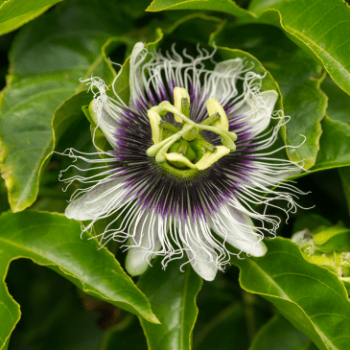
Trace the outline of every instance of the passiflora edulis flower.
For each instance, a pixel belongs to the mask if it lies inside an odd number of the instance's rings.
[[[69,149],[70,156],[96,164],[101,173],[84,178],[78,176],[64,180],[70,183],[75,180],[92,184],[90,188],[77,190],[65,212],[67,217],[82,221],[92,220],[84,229],[88,231],[97,220],[110,218],[110,222],[100,236],[101,240],[115,240],[126,243],[127,252],[126,267],[130,275],[138,275],[144,272],[155,255],[163,256],[163,266],[186,254],[195,271],[206,280],[213,280],[218,270],[222,270],[234,253],[230,246],[253,256],[262,256],[267,251],[263,241],[264,234],[275,235],[281,219],[266,213],[267,206],[275,206],[276,201],[287,201],[287,213],[296,209],[295,198],[300,191],[288,183],[279,183],[291,172],[299,169],[302,165],[274,158],[271,148],[285,119],[280,111],[273,111],[278,95],[276,91],[260,91],[263,77],[253,72],[254,63],[238,58],[217,62],[212,70],[206,68],[206,62],[213,61],[214,54],[198,48],[198,57],[191,57],[185,52],[180,56],[173,47],[172,53],[163,54],[148,51],[141,42],[134,46],[130,60],[130,100],[127,105],[117,94],[112,98],[106,93],[107,85],[100,78],[90,78],[88,83],[94,92],[94,98],[89,108],[91,116],[114,150],[105,152],[105,158],[89,159],[81,152]],[[257,203],[261,205],[261,212],[255,209]],[[271,118],[276,119],[275,126],[271,126]],[[278,186],[273,192],[271,186]],[[114,83],[118,84],[118,76]]]

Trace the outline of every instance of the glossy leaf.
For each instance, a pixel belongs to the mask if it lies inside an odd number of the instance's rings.
[[[333,120],[328,117],[325,117],[321,124],[323,131],[320,141],[320,150],[317,157],[315,166],[312,169],[312,171],[324,170],[336,167],[346,166],[350,164],[350,125],[345,124],[337,120]]]
[[[341,252],[350,251],[350,229],[344,226],[341,222],[331,227],[326,227],[322,226],[313,232],[314,237],[314,241],[315,247],[319,250],[323,252],[328,252],[339,251]]]
[[[326,78],[322,85],[322,88],[329,98],[326,117],[321,124],[323,132],[320,141],[320,149],[315,166],[310,170],[314,171],[323,170],[335,167],[341,167],[350,165],[350,97],[336,86],[335,83],[328,78]]]
[[[310,232],[314,230],[319,226],[323,226],[327,227],[332,226],[331,222],[320,215],[311,213],[304,216],[297,220],[294,224],[293,229],[293,233],[304,230],[306,229],[310,231]]]
[[[2,35],[18,28],[22,25],[26,23],[40,15],[48,9],[52,5],[62,1],[63,0],[6,0],[2,0],[0,7],[0,35]]]
[[[147,344],[143,330],[139,323],[137,318],[129,314],[122,320],[116,325],[110,328],[105,332],[103,337],[102,342],[98,350],[132,349],[143,350],[148,350]]]
[[[231,294],[231,300],[235,300],[231,304],[225,303],[229,305],[219,312],[215,309],[215,305],[209,305],[213,302],[214,296],[208,301],[206,305],[199,306],[200,313],[199,318],[202,313],[207,313],[208,321],[203,326],[196,325],[193,346],[193,350],[209,350],[214,349],[227,350],[231,350],[234,343],[234,350],[247,350],[251,342],[254,338],[258,329],[265,323],[269,315],[266,305],[261,306],[260,299],[250,293],[242,292],[243,299],[235,299]]]
[[[26,13],[0,23],[0,31],[1,35],[3,35],[19,28],[23,25],[29,22],[42,14],[50,8],[50,6],[46,6],[48,7],[44,7],[37,10],[30,11]]]
[[[243,9],[238,6],[234,1],[230,0],[223,0],[219,1],[213,0],[184,0],[186,1],[178,0],[153,0],[149,6],[146,11],[153,12],[157,12],[167,10],[210,10],[223,12],[228,13],[235,16],[253,17],[254,15]]]
[[[319,148],[319,140],[322,132],[320,123],[326,112],[327,98],[320,88],[320,84],[322,80],[322,68],[296,45],[288,39],[282,31],[271,26],[258,24],[250,25],[231,25],[227,24],[212,36],[212,40],[216,45],[242,49],[248,52],[260,60],[262,64],[271,74],[278,84],[282,94],[285,115],[292,117],[286,126],[286,144],[296,148],[286,148],[290,160],[297,161],[306,161],[304,166],[307,170],[314,165]],[[303,143],[304,139],[303,134],[307,140]]]
[[[244,291],[240,288],[238,282],[239,270],[235,268],[226,269],[224,273],[219,272],[214,281],[208,283],[204,283],[197,299],[197,303],[199,310],[198,318],[194,329],[193,350],[210,350],[214,349],[227,350],[231,350],[234,343],[234,350],[247,350],[257,332],[269,319],[272,315],[273,306],[269,303],[258,296]]]
[[[350,124],[350,96],[343,91],[327,76],[322,84],[321,88],[325,92],[328,97],[327,115],[333,120],[339,121],[345,124]]]
[[[148,269],[141,277],[138,286],[143,292],[151,303],[153,310],[162,324],[156,325],[142,319],[140,321],[148,341],[149,350],[187,350],[191,349],[192,337],[192,332],[197,316],[196,297],[201,287],[202,281],[200,277],[196,274],[189,263],[183,266],[184,260],[175,260],[169,263],[165,271],[162,267],[161,260],[159,258],[153,263],[153,267]],[[182,271],[179,270],[182,265]]]
[[[52,119],[56,109],[65,100],[76,92],[86,88],[84,83],[79,82],[79,78],[89,78],[93,72],[108,81],[113,78],[114,72],[110,63],[106,59],[106,54],[103,49],[104,43],[109,49],[109,38],[113,35],[120,33],[128,28],[122,18],[118,22],[121,26],[116,26],[114,21],[107,21],[117,5],[109,3],[94,9],[94,1],[78,2],[72,1],[66,9],[58,14],[52,12],[44,15],[21,31],[12,50],[10,58],[12,66],[7,87],[3,92],[1,99],[0,133],[2,157],[1,163],[1,170],[7,185],[10,205],[13,211],[20,211],[32,204],[37,195],[40,175],[47,162],[54,145],[51,124]],[[57,37],[52,35],[53,31],[61,34]],[[93,29],[89,23],[94,23]],[[66,120],[65,127],[69,125]]]
[[[228,350],[232,349],[232,344],[235,343],[235,349],[243,350],[247,349],[249,345],[248,330],[244,305],[237,302],[235,302],[223,310],[218,314],[212,317],[211,322],[209,322],[199,330],[196,338],[194,338],[193,350],[208,350],[217,348],[221,350]]]
[[[252,345],[248,350],[281,350],[279,349],[288,350],[317,350],[316,346],[302,333],[292,326],[292,324],[279,314],[278,314],[270,320],[266,325],[264,325],[256,336]]]
[[[350,68],[348,64],[348,59],[350,52],[350,47],[348,44],[348,38],[350,35],[350,28],[348,24],[350,20],[350,8],[343,0],[294,0],[290,1],[272,0],[253,0],[249,6],[249,10],[258,16],[258,21],[269,23],[279,26],[286,32],[291,39],[323,65],[334,81],[345,91],[350,95]]]
[[[295,327],[306,335],[322,350],[332,349],[347,350],[350,336],[348,332],[350,325],[350,304],[348,300],[346,290],[335,274],[323,268],[307,262],[296,245],[287,239],[277,238],[265,241],[268,248],[267,254],[261,258],[232,259],[232,263],[241,269],[240,280],[241,287],[249,292],[258,294],[275,305],[283,316],[289,320]],[[332,301],[325,304],[325,300]]]
[[[339,169],[339,172],[342,182],[344,193],[345,196],[348,204],[349,212],[349,216],[350,214],[350,167],[344,167]]]
[[[0,177],[0,214],[3,212],[8,210],[9,208],[9,206],[7,200],[7,193],[4,181]]]
[[[80,238],[81,227],[79,223],[68,219],[62,215],[36,212],[26,212],[14,214],[8,212],[1,215],[0,220],[0,240],[1,244],[0,267],[1,278],[3,282],[0,286],[0,319],[2,320],[0,330],[0,350],[3,348],[20,316],[19,306],[11,297],[8,292],[4,281],[11,261],[20,258],[28,258],[41,265],[48,266],[65,277],[87,293],[93,296],[141,316],[152,322],[157,322],[157,319],[152,312],[148,301],[144,295],[133,283],[120,266],[111,253],[105,248],[99,250],[99,244],[86,233]]]
[[[349,150],[350,140],[350,114],[349,110],[350,104],[350,97],[344,93],[330,81],[326,80],[322,87],[329,97],[329,104],[327,110],[327,117],[322,122],[323,134],[320,141],[321,148],[315,165],[312,170],[314,171],[328,169],[334,167],[342,167],[350,164]]]
[[[261,22],[275,25],[283,29],[293,41],[322,64],[335,82],[350,95],[350,69],[348,64],[348,58],[350,51],[347,39],[350,35],[350,28],[348,24],[350,20],[350,8],[344,1],[340,0],[281,0],[253,0],[247,10],[238,7],[234,1],[227,0],[221,1],[214,0],[202,1],[187,0],[189,1],[154,0],[147,10],[154,11],[181,9],[209,10],[223,12],[236,16],[243,22]]]
[[[21,306],[21,318],[10,338],[10,349],[24,349],[39,350],[43,349],[58,350],[66,349],[83,350],[94,350],[98,349],[104,333],[101,328],[109,318],[107,312],[115,309],[119,310],[115,306],[102,301],[97,301],[79,290],[70,282],[50,269],[36,264],[29,259],[19,259],[11,262],[6,279],[8,289],[13,298]],[[103,306],[106,314],[103,319],[97,307],[91,308],[97,303]]]

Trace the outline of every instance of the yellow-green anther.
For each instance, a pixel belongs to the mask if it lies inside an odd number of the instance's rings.
[[[195,164],[197,169],[199,170],[203,170],[210,167],[213,164],[221,158],[226,155],[230,153],[230,149],[224,146],[218,146],[214,152],[206,152],[200,160]]]
[[[199,128],[203,130],[206,130],[211,131],[221,136],[223,145],[228,148],[232,151],[235,151],[236,149],[234,142],[237,138],[236,134],[232,132],[226,131],[220,128],[211,126],[202,125],[198,125]]]
[[[220,119],[217,120],[212,123],[212,126],[220,128],[227,131],[229,130],[229,125],[227,117],[224,109],[216,98],[212,98],[207,101],[207,109],[209,116],[210,116],[217,113],[220,115]]]
[[[192,169],[196,169],[196,165],[191,162],[190,160],[181,154],[177,153],[168,153],[165,155],[167,160],[176,166],[180,168],[184,168],[187,167]]]
[[[160,127],[161,119],[158,113],[155,111],[151,109],[150,108],[147,113],[150,123],[152,134],[152,139],[155,145],[162,141],[162,128]]]
[[[189,108],[190,106],[190,97],[186,89],[180,87],[176,87],[175,86],[173,95],[174,99],[174,107],[188,118],[190,118]],[[183,123],[183,121],[179,116],[174,114],[175,121],[179,123]]]
[[[215,113],[211,115],[206,119],[199,124],[201,125],[210,125],[216,121],[220,118],[220,114],[219,113]]]
[[[163,120],[161,120],[160,124],[163,128],[164,129],[169,131],[173,133],[176,133],[182,129],[178,127]]]
[[[236,145],[235,145],[233,140],[230,134],[231,133],[227,133],[220,135],[222,136],[222,140],[221,140],[223,145],[228,148],[232,151],[235,151],[236,149]],[[219,134],[218,131],[217,133]]]
[[[189,118],[190,118],[190,100],[186,98],[182,98],[181,101],[181,110],[184,115]]]
[[[205,138],[199,137],[191,143],[192,148],[194,146],[200,147],[204,150],[204,154],[207,151],[211,151],[211,152],[215,151],[216,147],[204,139]]]

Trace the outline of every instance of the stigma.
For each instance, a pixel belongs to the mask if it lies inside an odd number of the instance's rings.
[[[199,123],[194,122],[193,118],[190,114],[190,97],[186,89],[179,87],[175,87],[173,95],[174,104],[173,105],[168,101],[163,101],[160,104],[149,109],[147,113],[151,128],[153,145],[147,149],[146,154],[150,157],[154,157],[156,162],[162,164],[169,166],[178,172],[182,170],[202,171],[208,168],[224,156],[236,150],[235,142],[237,138],[236,134],[229,131],[229,123],[224,109],[216,98],[209,99],[206,104],[208,115],[206,119]],[[202,134],[203,131],[209,131],[218,135],[221,141],[221,145],[214,145],[207,140]],[[169,121],[165,121],[164,117],[169,114],[174,118]]]

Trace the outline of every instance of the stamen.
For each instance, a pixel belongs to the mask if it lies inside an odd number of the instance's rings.
[[[220,118],[220,114],[219,113],[215,113],[211,115],[206,119],[202,122],[199,124],[204,125],[210,125],[212,124]]]
[[[190,114],[189,110],[190,106],[190,97],[186,89],[179,87],[175,87],[174,90],[174,107],[176,108],[188,118],[190,118]],[[182,119],[176,115],[174,115],[175,121],[179,123],[183,123]]]
[[[179,169],[192,169],[203,170],[209,167],[221,158],[231,152],[235,151],[236,147],[234,143],[237,139],[236,134],[229,131],[229,123],[224,109],[216,98],[212,98],[207,101],[207,109],[209,117],[199,124],[190,119],[190,98],[186,89],[179,87],[174,87],[174,106],[168,101],[164,101],[148,110],[148,115],[152,133],[152,139],[154,143],[146,152],[149,157],[155,157],[156,163],[163,163],[167,160],[172,165]],[[205,140],[201,133],[202,130],[210,131],[222,137],[221,138],[222,146],[216,147]],[[176,122],[183,124],[182,129],[168,122],[163,121],[161,118],[170,113],[172,113]]]
[[[227,117],[225,112],[223,108],[219,102],[216,98],[213,98],[207,101],[207,108],[209,115],[218,114],[220,117],[220,119],[213,122],[212,125],[228,131],[229,129],[229,125]]]
[[[149,110],[148,111],[148,117],[150,121],[151,131],[152,129],[152,139],[155,145],[156,144],[162,141],[162,131],[163,129],[159,127],[161,120],[161,119],[158,113],[155,111],[151,109]]]

